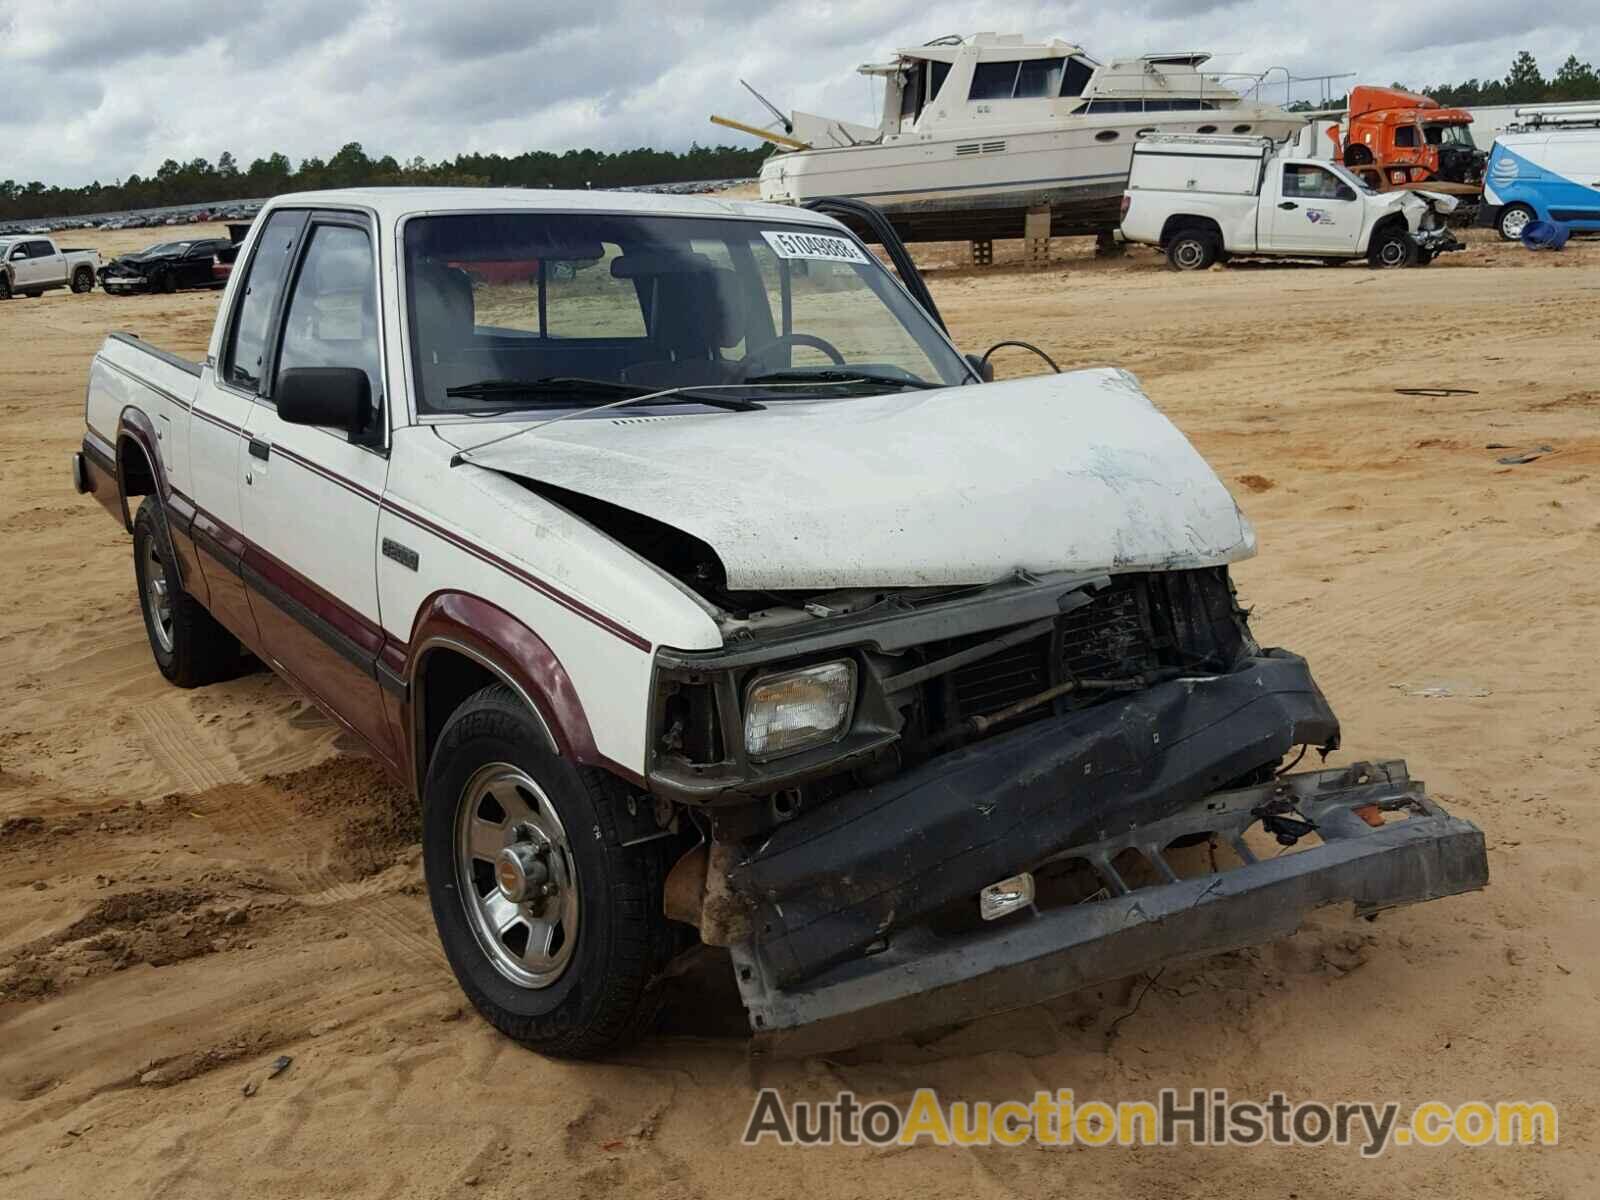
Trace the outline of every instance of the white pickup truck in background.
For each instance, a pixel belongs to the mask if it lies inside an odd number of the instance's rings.
[[[0,301],[19,295],[37,296],[50,289],[69,287],[77,294],[91,291],[101,262],[98,250],[84,248],[61,248],[49,237],[23,236],[0,238]]]
[[[1425,266],[1437,254],[1462,247],[1445,226],[1443,216],[1457,207],[1454,197],[1426,192],[1376,193],[1343,166],[1316,157],[1292,139],[1280,145],[1264,137],[1177,134],[1146,136],[1136,145],[1122,207],[1121,235],[1125,241],[1161,246],[1174,270],[1199,270],[1237,256],[1350,260],[1365,257],[1373,267]]]

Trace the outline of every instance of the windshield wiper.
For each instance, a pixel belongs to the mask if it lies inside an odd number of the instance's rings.
[[[696,404],[740,412],[764,410],[766,406],[753,400],[724,396],[707,396],[702,393],[744,388],[746,384],[683,386],[652,391],[632,385],[573,377],[553,377],[537,381],[491,380],[447,390],[447,394],[469,396],[475,393],[466,390],[488,385],[491,395],[520,391],[533,394],[555,390],[559,395],[562,388],[569,386],[580,393],[597,394],[614,394],[619,390],[633,393],[605,403],[573,409],[551,418],[484,441],[456,452],[448,462],[452,468],[467,460],[469,453],[565,420],[572,416],[621,408],[636,404]]]
[[[825,384],[849,384],[862,383],[885,384],[918,389],[940,389],[949,385],[912,376],[891,375],[879,372],[853,370],[840,367],[832,368],[795,369],[772,372],[748,378],[743,382],[753,385],[813,382]]]
[[[610,397],[629,399],[657,398],[663,403],[698,403],[734,411],[749,411],[761,409],[763,405],[751,400],[717,396],[702,397],[687,395],[698,390],[691,386],[664,391],[615,381],[582,377],[546,377],[532,380],[508,379],[486,379],[474,383],[447,388],[445,394],[451,398],[494,399],[520,397],[548,397],[546,406],[566,407],[565,401],[575,397]]]

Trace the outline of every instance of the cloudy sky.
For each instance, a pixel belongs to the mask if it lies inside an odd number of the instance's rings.
[[[875,92],[854,66],[939,35],[989,30],[1064,37],[1100,58],[1156,50],[1209,49],[1223,71],[1284,66],[1298,76],[1360,70],[1365,81],[1422,83],[1502,75],[1517,49],[1531,49],[1548,75],[1569,53],[1600,60],[1600,0],[1329,4],[1326,0],[1147,0],[969,4],[914,0],[760,6],[723,0],[190,0],[0,0],[0,177],[74,185],[150,172],[164,159],[215,158],[228,149],[243,163],[280,149],[296,161],[359,140],[370,154],[437,158],[465,150],[669,147],[737,138],[706,123],[712,111],[763,124],[768,117],[737,83],[744,76],[780,104],[839,117],[874,120]]]

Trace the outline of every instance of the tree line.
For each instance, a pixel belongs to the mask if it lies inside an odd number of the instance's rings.
[[[1590,63],[1570,55],[1553,76],[1546,79],[1531,52],[1519,51],[1504,79],[1469,79],[1463,82],[1419,86],[1400,82],[1391,85],[1396,88],[1427,95],[1446,107],[1481,107],[1505,105],[1522,105],[1584,100],[1600,100],[1600,75]],[[1294,112],[1345,107],[1348,97],[1342,96],[1325,103],[1298,101],[1288,107]]]
[[[610,153],[585,149],[554,153],[534,150],[516,156],[471,154],[430,163],[420,156],[402,163],[389,155],[371,159],[359,142],[350,142],[329,158],[307,157],[296,168],[283,153],[274,153],[242,167],[231,152],[224,151],[213,164],[201,156],[183,164],[168,158],[148,177],[135,174],[113,184],[94,182],[76,189],[0,179],[0,220],[69,216],[266,197],[286,192],[338,187],[415,185],[599,188],[755,176],[769,147],[694,146],[682,153],[641,148]]]

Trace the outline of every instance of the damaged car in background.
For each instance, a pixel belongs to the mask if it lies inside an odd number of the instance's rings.
[[[182,687],[227,677],[248,650],[314,699],[420,798],[427,888],[446,957],[476,1009],[508,1035],[551,1055],[599,1055],[648,1030],[665,982],[709,957],[727,962],[761,1042],[803,1052],[947,1024],[1292,932],[1311,909],[1345,901],[1363,913],[1482,888],[1488,878],[1482,833],[1444,811],[1396,760],[1294,769],[1340,748],[1340,724],[1300,656],[1257,644],[1229,571],[1257,549],[1252,529],[1215,473],[1125,371],[1103,368],[992,383],[986,360],[960,354],[894,229],[858,201],[817,202],[821,212],[687,197],[383,189],[285,196],[266,207],[244,242],[203,364],[116,334],[95,358],[74,481],[133,531],[136,581],[157,666]],[[875,231],[896,277],[830,211]]]
[[[233,242],[226,238],[201,239],[160,243],[140,251],[117,257],[99,269],[99,279],[106,293],[120,295],[144,291],[170,293],[183,289],[216,287],[221,282],[213,272],[219,256],[233,253]]]

